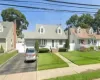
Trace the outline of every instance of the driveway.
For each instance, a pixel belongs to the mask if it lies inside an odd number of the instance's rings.
[[[32,62],[25,63],[24,61],[25,57],[24,54],[18,54],[17,56],[9,61],[4,65],[0,68],[0,75],[7,74],[18,73],[23,72],[27,72],[36,71],[36,66],[37,62],[36,61]]]

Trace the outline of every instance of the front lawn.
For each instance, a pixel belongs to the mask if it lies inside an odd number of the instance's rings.
[[[0,66],[2,64],[12,57],[17,54],[17,51],[16,51],[9,53],[5,53],[1,55],[0,56]]]
[[[100,52],[93,51],[89,52],[82,52],[78,51],[75,51],[71,52],[64,52],[60,53],[60,54],[74,63],[78,65],[82,65],[91,64],[100,63]]]
[[[100,70],[96,70],[94,71],[89,71],[77,74],[70,75],[68,76],[64,76],[55,78],[47,79],[50,80],[91,80],[95,79],[100,78]]]
[[[39,53],[38,62],[38,70],[50,69],[55,68],[67,67],[69,65],[66,63],[57,56],[55,54],[51,53]]]

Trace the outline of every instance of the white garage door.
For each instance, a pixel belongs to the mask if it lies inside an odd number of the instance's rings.
[[[31,40],[26,40],[28,41],[25,41],[26,48],[31,48],[29,47],[34,48],[35,41]]]
[[[25,53],[25,47],[24,43],[16,43],[16,51],[17,49],[19,53]]]

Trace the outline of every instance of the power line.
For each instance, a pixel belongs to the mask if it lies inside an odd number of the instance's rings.
[[[11,6],[24,8],[33,9],[44,10],[49,11],[47,10],[51,11],[64,12],[73,12],[86,13],[97,13],[95,12],[84,11],[80,11],[68,10],[60,10],[56,9],[44,8],[37,7],[27,6],[18,5],[6,4],[0,3],[0,5]]]
[[[84,7],[74,6],[70,5],[72,6],[68,5],[56,4],[48,3],[42,2],[30,1],[23,1],[15,0],[11,0],[10,1],[15,2],[32,2],[30,3],[34,2],[32,3],[44,4],[49,5],[53,5],[61,7],[61,6],[68,7],[80,8],[87,9],[100,9],[98,8],[94,8]],[[10,0],[1,0],[2,1],[8,1]]]
[[[87,4],[77,3],[67,2],[54,0],[43,0],[46,1],[59,3],[70,4],[76,5],[80,5],[83,6],[81,5],[85,6],[89,6],[100,7],[100,5],[91,4]]]

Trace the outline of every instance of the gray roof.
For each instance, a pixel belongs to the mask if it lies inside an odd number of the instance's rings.
[[[3,32],[0,32],[0,38],[6,38],[8,33],[9,33],[9,31],[12,27],[13,26],[13,22],[0,22],[0,23],[3,27]]]
[[[36,27],[36,31],[32,32],[23,32],[24,34],[24,38],[27,39],[66,39],[67,37],[64,32],[64,30],[60,27],[62,26],[56,25],[49,25],[37,24]],[[45,33],[43,34],[41,34],[38,32],[40,27],[43,26],[45,30]],[[57,35],[56,30],[59,26],[62,30],[62,34],[58,34]]]

